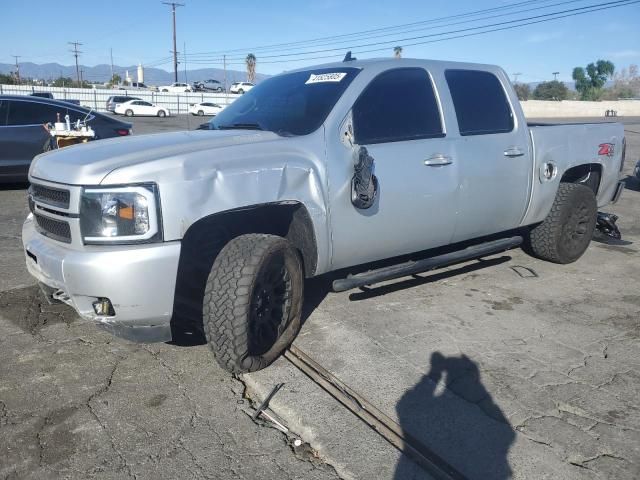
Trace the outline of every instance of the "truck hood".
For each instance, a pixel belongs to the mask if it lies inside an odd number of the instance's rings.
[[[31,165],[29,173],[31,177],[59,183],[75,185],[99,185],[107,175],[117,169],[201,151],[213,150],[231,146],[252,144],[276,140],[282,138],[272,132],[245,130],[226,130],[222,131],[198,130],[135,136],[95,141],[46,153],[35,157]]]

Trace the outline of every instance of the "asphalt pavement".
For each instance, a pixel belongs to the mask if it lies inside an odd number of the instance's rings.
[[[330,293],[328,276],[312,280],[306,285],[308,317],[295,344],[470,479],[608,478],[635,479],[640,477],[640,257],[640,185],[629,178],[621,201],[605,210],[619,215],[623,241],[615,244],[599,237],[579,262],[565,266],[544,263],[516,250],[428,274],[418,275],[355,291]],[[19,231],[27,211],[25,185],[0,186],[0,408],[0,478],[266,478],[429,478],[427,474],[377,435],[283,358],[264,371],[235,378],[218,368],[206,346],[137,345],[113,337],[80,320],[69,307],[44,303],[32,278],[26,272]],[[179,116],[170,118],[133,118],[134,134],[196,128],[203,118]],[[279,383],[286,383],[270,405],[292,432],[286,436],[266,422],[252,420],[249,413]],[[628,144],[626,176],[640,155],[640,120],[624,119]]]

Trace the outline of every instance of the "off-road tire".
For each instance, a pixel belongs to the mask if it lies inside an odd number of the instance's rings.
[[[260,370],[270,365],[295,338],[300,329],[304,279],[300,254],[285,238],[264,234],[245,234],[237,237],[228,242],[216,257],[207,281],[203,303],[203,319],[205,335],[217,361],[221,367],[233,373],[242,373]],[[265,320],[258,317],[258,304],[262,308],[261,295],[272,286],[283,291],[282,295],[274,293],[276,308],[271,308],[268,316],[281,322],[272,332],[277,335],[273,344],[264,351],[257,349],[256,344],[259,335],[255,333]],[[277,281],[271,282],[265,276],[276,270],[282,273],[283,280],[276,275]],[[270,299],[266,307],[273,306]]]
[[[530,229],[527,247],[534,256],[554,263],[567,264],[576,261],[586,251],[594,232],[597,214],[597,202],[593,191],[585,185],[569,183],[560,183],[555,199],[550,212],[542,223]]]

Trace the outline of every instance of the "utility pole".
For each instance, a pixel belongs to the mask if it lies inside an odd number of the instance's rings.
[[[188,84],[187,73],[187,67],[186,48],[186,42],[184,42],[183,45],[183,49],[184,67],[184,74],[185,78],[184,82]]]
[[[554,81],[557,81],[557,76],[558,76],[560,72],[552,72],[552,73],[554,76]]]
[[[517,83],[518,77],[522,75],[523,74],[519,72],[517,73],[513,73],[514,78],[514,82],[513,82],[514,84]]]
[[[223,60],[224,78],[224,90],[226,94],[227,92],[227,84],[226,65],[226,55],[223,55]]]
[[[112,48],[110,48],[110,52],[111,68],[111,74],[110,83],[113,82],[114,75],[113,62],[113,53]]]
[[[163,4],[172,6],[173,28],[173,46],[174,68],[174,82],[178,82],[178,62],[177,57],[178,51],[177,53],[176,34],[176,7],[181,7],[186,5],[184,4],[173,2],[162,2]]]
[[[84,82],[83,79],[83,74],[84,70],[82,69],[80,69],[80,87],[82,87]]]
[[[20,79],[19,64],[18,59],[21,57],[17,55],[12,55],[15,59],[16,73],[17,83],[19,84],[21,83]]]
[[[69,42],[67,43],[74,46],[74,49],[70,51],[74,54],[76,66],[76,70],[78,86],[80,86],[80,74],[78,60],[79,54],[83,52],[78,50],[78,46],[82,46],[82,43],[75,41],[77,42]]]

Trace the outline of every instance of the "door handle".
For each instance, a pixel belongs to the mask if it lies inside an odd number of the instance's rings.
[[[504,156],[509,157],[517,157],[522,156],[526,153],[518,147],[509,147],[508,149],[504,151]]]
[[[430,157],[424,161],[424,166],[441,166],[448,165],[452,163],[452,158],[449,156],[441,154],[435,154]]]

